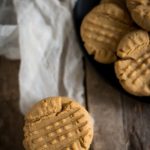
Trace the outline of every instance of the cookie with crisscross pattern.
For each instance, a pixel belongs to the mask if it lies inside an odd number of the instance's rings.
[[[116,62],[115,65],[115,70],[117,77],[119,80],[123,88],[130,93],[134,95],[141,96],[150,96],[150,49],[149,36],[147,32],[142,30],[136,30],[138,31],[134,31],[128,34],[121,40],[117,50],[117,53],[118,55],[121,59]]]
[[[107,64],[116,61],[117,57],[116,56],[116,49],[119,42],[122,37],[131,30],[132,24],[132,22],[127,12],[118,6],[118,5],[110,3],[105,3],[97,6],[91,11],[89,12],[83,20],[81,27],[81,36],[84,43],[84,45],[86,49],[89,54],[94,55],[95,60],[101,63]]]
[[[148,31],[150,31],[150,0],[127,0],[127,5],[131,13],[131,15],[133,19],[139,26]]]
[[[24,131],[25,135],[24,144],[26,150],[88,150],[92,140],[93,136],[93,125],[91,119],[91,118],[86,110],[81,106],[75,102],[68,98],[64,97],[51,97],[53,98],[48,98],[43,100],[36,104],[26,116],[25,121]]]

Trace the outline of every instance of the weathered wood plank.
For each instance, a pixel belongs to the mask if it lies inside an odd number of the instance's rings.
[[[22,142],[23,136],[23,129],[22,131],[23,123],[23,117],[20,113],[18,104],[19,102],[18,80],[18,75],[19,65],[19,61],[11,61],[4,58],[0,57],[0,150],[11,150],[9,149],[16,150],[23,150]]]
[[[86,76],[87,94],[88,106],[89,110],[93,117],[95,121],[95,132],[93,146],[92,150],[125,150],[124,134],[122,116],[122,106],[121,102],[120,95],[115,89],[104,82],[102,78],[97,73],[87,61],[86,64]]]
[[[123,115],[124,130],[126,142],[127,142],[127,150],[150,150],[150,112],[150,104],[137,101],[134,99],[124,95],[122,97]]]

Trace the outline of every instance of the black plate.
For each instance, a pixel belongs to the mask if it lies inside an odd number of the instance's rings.
[[[78,39],[79,42],[82,50],[86,58],[89,60],[100,75],[101,76],[103,77],[106,82],[121,92],[134,98],[134,99],[146,102],[150,102],[150,97],[142,97],[134,96],[128,93],[123,89],[119,83],[118,79],[116,77],[114,70],[114,65],[112,64],[107,65],[98,63],[94,60],[93,56],[88,55],[88,54],[85,49],[83,45],[83,43],[81,39],[80,32],[80,26],[82,21],[84,17],[92,8],[98,4],[99,4],[100,0],[78,0],[75,6],[74,11],[73,18],[74,16],[74,23]]]

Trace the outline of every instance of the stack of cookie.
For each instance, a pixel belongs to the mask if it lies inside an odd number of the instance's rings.
[[[137,96],[150,96],[150,38],[148,33],[150,30],[150,0],[102,0],[100,4],[91,10],[85,17],[81,25],[81,37],[84,43],[85,48],[90,55],[94,55],[95,60],[100,63],[107,64],[114,63],[115,72],[118,79],[119,79],[120,83],[125,90],[130,93]]]

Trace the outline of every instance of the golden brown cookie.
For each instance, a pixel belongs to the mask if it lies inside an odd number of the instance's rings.
[[[148,0],[127,0],[127,6],[129,9],[131,13],[131,15],[133,19],[139,26],[148,31],[150,31],[150,1]]]
[[[81,27],[81,36],[84,43],[84,45],[86,49],[89,54],[94,55],[95,60],[101,63],[105,63],[106,64],[114,62],[117,58],[115,52],[116,54],[116,49],[119,42],[122,37],[131,30],[132,22],[126,11],[125,11],[117,5],[111,3],[107,3],[105,4],[101,4],[97,6],[91,11],[89,12],[83,20]]]
[[[138,30],[136,31],[134,31],[128,34],[121,40],[117,50],[117,53],[118,55],[121,59],[116,62],[115,65],[115,70],[117,77],[119,80],[123,88],[130,93],[137,96],[150,96],[150,49],[149,36],[147,32],[146,31]]]
[[[26,114],[25,120],[24,133],[25,137],[24,142],[24,146],[26,150],[88,150],[92,141],[93,135],[93,126],[91,118],[87,111],[81,106],[77,103],[68,98],[64,97],[52,97],[43,100],[38,103],[31,109],[29,113]]]

